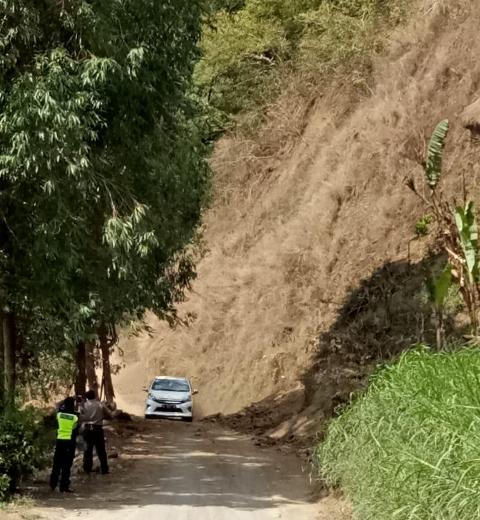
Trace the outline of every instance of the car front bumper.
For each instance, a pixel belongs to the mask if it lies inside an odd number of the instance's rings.
[[[145,416],[171,417],[188,418],[192,418],[192,402],[178,403],[173,404],[169,403],[159,403],[150,399],[146,400],[145,412]]]

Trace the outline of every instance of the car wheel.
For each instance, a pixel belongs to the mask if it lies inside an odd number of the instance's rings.
[[[145,414],[145,416],[144,416],[146,420],[151,419],[154,417],[151,415]]]
[[[193,421],[193,417],[184,417],[183,416],[182,421],[191,423]]]

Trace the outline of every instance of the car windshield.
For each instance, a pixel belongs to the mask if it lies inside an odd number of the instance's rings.
[[[158,379],[153,382],[151,389],[153,390],[162,391],[185,392],[189,392],[190,388],[188,384],[185,380],[165,379]]]

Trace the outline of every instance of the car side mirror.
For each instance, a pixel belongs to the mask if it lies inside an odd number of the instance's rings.
[[[142,389],[144,392],[148,392],[149,390],[147,388],[143,387]]]
[[[195,395],[199,393],[200,392],[196,389],[195,388],[192,392],[192,395]]]

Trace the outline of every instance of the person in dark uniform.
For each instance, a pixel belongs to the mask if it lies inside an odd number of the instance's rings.
[[[107,408],[96,398],[96,393],[92,390],[88,390],[85,395],[86,401],[83,405],[80,416],[85,444],[83,466],[85,473],[90,474],[93,468],[93,449],[95,448],[96,453],[99,460],[102,474],[109,474],[108,462],[105,444],[105,440],[103,426],[103,419],[112,417]]]
[[[59,491],[67,493],[72,492],[70,485],[70,475],[75,453],[77,426],[78,428],[78,418],[75,412],[75,399],[67,396],[56,415],[57,423],[57,435],[52,470],[50,478],[50,489],[55,490],[60,480]]]

